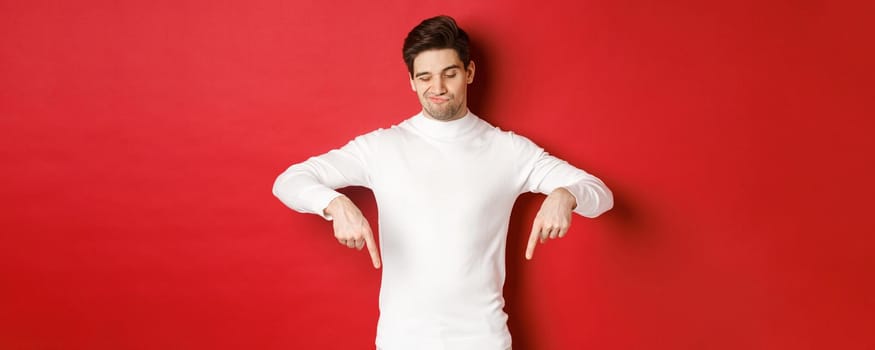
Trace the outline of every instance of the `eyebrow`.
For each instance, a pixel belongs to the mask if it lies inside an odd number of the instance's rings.
[[[461,67],[459,65],[455,64],[450,66],[449,66],[441,70],[441,72],[445,72],[452,69],[461,69]],[[414,78],[417,78],[421,76],[431,74],[430,72],[420,72],[415,74]]]

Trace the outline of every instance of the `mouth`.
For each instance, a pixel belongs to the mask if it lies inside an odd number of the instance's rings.
[[[438,97],[430,96],[432,97],[428,97],[428,100],[433,103],[436,104],[441,104],[450,100],[448,98]]]

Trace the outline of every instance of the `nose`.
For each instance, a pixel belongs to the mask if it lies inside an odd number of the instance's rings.
[[[434,94],[441,95],[445,93],[446,93],[445,78],[441,75],[439,75],[432,79],[432,84],[431,89]]]

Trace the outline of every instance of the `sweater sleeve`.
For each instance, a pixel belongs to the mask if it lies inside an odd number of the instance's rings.
[[[549,154],[527,139],[521,137],[524,141],[524,146],[528,149],[524,154],[534,155],[524,187],[530,192],[548,194],[560,187],[564,187],[575,197],[577,205],[573,212],[586,217],[595,218],[613,207],[613,196],[609,188],[598,178],[580,169],[573,166],[567,162]]]
[[[312,157],[305,161],[291,166],[278,176],[274,183],[272,191],[275,196],[288,207],[298,212],[316,214],[330,221],[331,217],[325,214],[324,210],[333,199],[341,195],[336,189],[351,186],[369,186],[370,182],[365,152],[366,141],[360,136],[339,149],[332,150],[322,155]]]

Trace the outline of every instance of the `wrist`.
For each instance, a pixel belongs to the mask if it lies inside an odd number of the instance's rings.
[[[572,210],[576,208],[577,204],[576,197],[569,191],[565,187],[560,187],[556,189],[552,192],[561,198],[562,203]]]
[[[324,210],[323,210],[326,215],[330,217],[335,217],[342,210],[343,206],[343,202],[350,200],[344,195],[339,195],[330,201]]]

